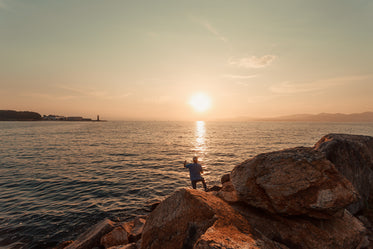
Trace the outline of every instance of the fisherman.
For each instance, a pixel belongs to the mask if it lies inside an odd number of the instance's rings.
[[[201,175],[203,172],[202,166],[198,163],[198,157],[194,156],[196,157],[193,157],[193,163],[187,164],[187,162],[185,159],[184,166],[184,167],[189,169],[190,177],[191,182],[193,189],[196,189],[196,183],[200,181],[201,181],[205,190],[206,191],[207,191],[207,187],[204,179]]]

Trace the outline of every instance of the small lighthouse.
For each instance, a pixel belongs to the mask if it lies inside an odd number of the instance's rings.
[[[97,117],[97,121],[100,121],[99,116],[98,114]]]

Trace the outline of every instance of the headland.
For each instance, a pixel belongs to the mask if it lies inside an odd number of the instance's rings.
[[[70,116],[66,117],[61,115],[51,115],[53,114],[46,115],[42,115],[36,112],[28,111],[3,110],[0,110],[0,121],[95,121],[95,122],[99,121],[103,121],[105,120],[100,120],[100,118],[98,114],[96,119],[86,118],[79,116]]]

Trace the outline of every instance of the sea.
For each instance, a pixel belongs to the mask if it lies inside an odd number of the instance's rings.
[[[323,136],[330,133],[341,133],[373,136],[373,123],[319,123],[297,122],[149,122],[124,122],[120,121],[96,122],[36,121],[32,122],[0,122],[0,248],[52,248],[62,241],[73,240],[80,234],[96,223],[106,218],[116,221],[127,221],[136,216],[147,214],[150,204],[163,199],[178,188],[190,188],[189,171],[182,166],[185,160],[191,162],[193,156],[198,156],[204,170],[204,174],[208,187],[219,185],[221,176],[231,171],[235,165],[262,153],[300,146],[312,146]],[[197,187],[202,190],[201,182]]]

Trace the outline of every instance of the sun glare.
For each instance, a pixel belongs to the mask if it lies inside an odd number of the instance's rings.
[[[195,111],[199,112],[203,112],[208,110],[211,106],[211,101],[210,97],[203,93],[196,93],[190,98],[189,103],[193,108]]]

